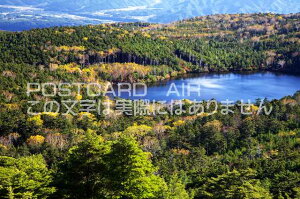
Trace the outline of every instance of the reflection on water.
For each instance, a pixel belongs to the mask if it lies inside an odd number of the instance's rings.
[[[273,99],[279,99],[285,96],[294,94],[296,91],[300,90],[300,76],[296,76],[287,74],[267,72],[259,72],[257,73],[237,73],[215,74],[191,74],[178,78],[167,81],[161,82],[148,86],[147,95],[142,99],[157,100],[163,100],[167,101],[184,99],[197,100],[203,100],[216,99],[219,101],[230,100],[234,101],[241,100],[254,100],[259,98],[264,99],[264,98]],[[191,92],[190,96],[187,95],[187,84],[199,84],[201,89],[199,97],[197,92]],[[168,91],[172,85],[175,84],[180,96],[173,94],[167,96]],[[127,99],[139,99],[142,97],[131,97],[126,93],[124,93],[119,97]],[[137,93],[142,93],[142,87],[140,92],[138,89]]]

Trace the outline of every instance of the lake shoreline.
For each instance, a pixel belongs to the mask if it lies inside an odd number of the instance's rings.
[[[223,101],[227,99],[235,101],[242,100],[268,99],[280,99],[285,96],[291,95],[300,90],[299,81],[300,83],[300,75],[291,74],[279,72],[278,71],[274,72],[265,70],[266,71],[240,71],[230,72],[208,73],[189,73],[178,76],[162,81],[147,84],[147,95],[141,98],[131,96],[125,93],[120,96],[120,98],[136,100],[136,99],[163,100],[168,100],[166,101],[187,99],[192,100],[208,100],[215,99],[218,101]],[[194,95],[188,96],[181,95],[179,96],[166,96],[171,87],[175,85],[180,93],[187,93],[187,84],[198,85],[201,90],[201,95],[199,96]]]

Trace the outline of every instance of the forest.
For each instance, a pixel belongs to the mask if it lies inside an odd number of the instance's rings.
[[[70,94],[72,100],[102,100],[111,104],[104,114],[81,112],[79,106],[75,106],[76,114],[65,114],[53,112],[43,112],[33,115],[28,114],[29,101],[42,101],[32,111],[43,110],[43,103],[53,100],[60,102],[69,98],[57,95],[53,98],[37,93],[28,94],[27,83],[64,82],[76,82],[97,83],[105,86],[109,82],[141,82],[150,83],[168,79],[187,73],[241,71],[279,71],[293,74],[300,72],[300,14],[279,15],[279,14],[258,14],[212,15],[188,19],[169,24],[129,23],[106,24],[72,27],[57,27],[18,32],[0,32],[0,198],[18,199],[63,198],[93,199],[97,198],[130,199],[240,199],[244,198],[255,199],[283,199],[300,198],[300,92],[275,100],[262,99],[267,108],[273,107],[271,114],[259,113],[259,101],[249,107],[246,115],[241,113],[238,101],[232,107],[233,113],[225,114],[219,109],[213,113],[207,102],[203,102],[205,109],[204,113],[173,115],[167,106],[161,107],[167,114],[132,115],[118,114],[116,101],[105,96],[91,97],[85,91],[79,95],[74,88]],[[193,102],[184,99],[182,107],[186,110],[193,106]]]

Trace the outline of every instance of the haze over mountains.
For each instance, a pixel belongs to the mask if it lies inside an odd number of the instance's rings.
[[[243,0],[239,1],[233,0],[177,0],[179,1],[170,0],[82,0],[1,0],[0,5],[0,30],[21,30],[39,27],[45,27],[61,25],[71,25],[94,24],[114,22],[127,22],[140,21],[162,23],[166,23],[191,17],[211,14],[236,13],[274,12],[277,13],[295,13],[300,12],[300,0]]]

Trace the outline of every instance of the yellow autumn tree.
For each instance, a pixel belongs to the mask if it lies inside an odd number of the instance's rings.
[[[72,51],[76,52],[80,51],[84,51],[87,49],[83,46],[60,46],[55,48],[57,49],[55,50],[60,51],[68,51],[66,52]]]
[[[181,126],[185,124],[185,122],[181,120],[180,120],[173,122],[173,126],[176,127]]]
[[[40,115],[33,116],[27,119],[28,122],[32,123],[37,126],[42,126],[43,124],[43,120],[41,119],[41,115],[39,114]]]
[[[213,128],[217,130],[217,131],[221,131],[222,125],[222,123],[218,120],[214,120],[210,122],[207,122],[204,126],[204,127]]]
[[[31,136],[27,139],[26,143],[31,146],[34,146],[43,144],[45,142],[45,138],[43,136],[39,135],[34,135],[36,136]]]
[[[69,63],[71,64],[61,65],[60,64],[59,69],[64,70],[69,73],[81,73],[81,69],[80,68],[77,64],[73,63]]]
[[[120,81],[124,81],[127,80],[131,82],[137,81],[136,80],[134,74],[138,74],[138,76],[143,77],[150,73],[152,70],[152,68],[148,66],[145,66],[134,63],[114,63],[112,64],[102,64],[99,68],[99,72],[103,73],[107,73],[109,75],[115,80],[120,79]]]
[[[78,93],[75,97],[76,100],[78,101],[82,100],[83,96],[79,94]]]
[[[81,112],[79,113],[78,114],[78,119],[81,120],[85,119],[86,118],[92,121],[96,120],[95,114],[94,116],[92,113],[86,112]]]
[[[135,125],[128,127],[129,128],[125,129],[124,134],[137,138],[139,140],[144,136],[153,131],[153,128],[149,126],[145,125],[141,125],[133,124]]]

